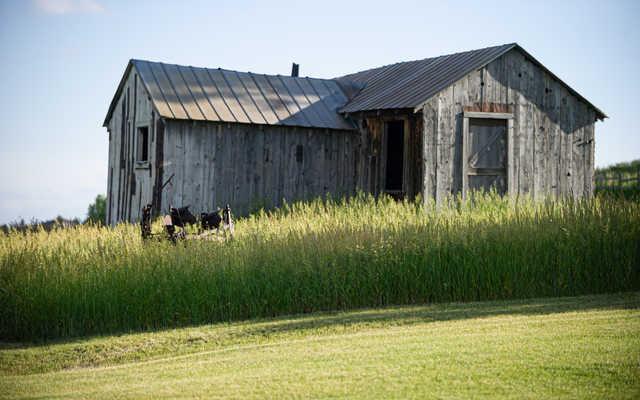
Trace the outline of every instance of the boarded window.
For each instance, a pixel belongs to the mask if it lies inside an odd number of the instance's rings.
[[[133,196],[136,194],[136,179],[134,174],[132,172],[131,177],[131,184],[130,191],[131,189],[130,195]]]
[[[298,145],[296,146],[296,150],[295,157],[296,155],[296,160],[298,163],[302,163],[303,159],[303,155],[304,149],[302,145]]]
[[[487,191],[493,189],[502,195],[506,193],[507,189],[506,177],[507,173],[507,119],[485,119],[471,118],[469,122],[468,135],[468,152],[467,157],[468,189]]]
[[[138,128],[137,143],[137,160],[141,162],[147,162],[149,153],[149,130],[147,126]]]

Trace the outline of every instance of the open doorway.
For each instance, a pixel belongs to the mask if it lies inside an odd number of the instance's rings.
[[[395,198],[399,199],[404,197],[403,187],[404,145],[404,121],[400,120],[396,120],[386,122],[386,157],[385,192]]]

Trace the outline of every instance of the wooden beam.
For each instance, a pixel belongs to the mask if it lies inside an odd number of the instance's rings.
[[[482,112],[478,112],[464,111],[463,115],[465,119],[466,118],[499,119],[513,119],[514,117],[512,113],[504,113]]]
[[[464,116],[463,120],[462,149],[462,164],[461,168],[462,176],[462,196],[463,200],[466,199],[467,194],[468,180],[468,148],[469,126],[469,118]]]

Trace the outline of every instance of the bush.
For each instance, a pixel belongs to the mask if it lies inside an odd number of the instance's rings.
[[[102,224],[106,224],[106,195],[98,194],[93,204],[89,205],[87,213],[87,218],[85,223]]]

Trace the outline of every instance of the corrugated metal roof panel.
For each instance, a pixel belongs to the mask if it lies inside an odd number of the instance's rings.
[[[137,69],[143,83],[145,85],[155,107],[161,115],[170,115],[172,119],[174,116],[171,110],[168,106],[168,104],[159,86],[148,65],[139,65]]]
[[[279,120],[262,92],[250,74],[244,74],[238,73],[238,77],[256,105],[264,119],[266,120],[267,124],[277,124]]]
[[[318,93],[306,78],[262,75],[219,69],[198,68],[138,60],[131,60],[147,89],[154,105],[160,116],[165,118],[277,125],[287,125],[351,130],[355,127],[338,113],[337,109],[347,103],[347,99],[335,82],[327,81],[333,89]]]
[[[312,126],[320,126],[323,120],[320,115],[312,106],[305,93],[297,82],[301,78],[281,76],[280,78],[289,93],[292,97],[296,105],[300,111],[306,118]]]
[[[316,92],[322,99],[328,109],[332,110],[337,109],[347,102],[347,98],[340,88],[338,84],[334,81],[311,78],[306,78]],[[340,116],[341,115],[336,114],[335,118],[337,124],[341,124],[344,126],[347,124],[352,125]]]
[[[162,99],[166,101],[167,106],[171,109],[172,113],[176,118],[183,119],[190,119],[171,83],[164,70],[162,64],[158,63],[154,63],[149,65],[150,70],[156,81],[162,94]]]
[[[228,106],[225,102],[221,94],[207,72],[205,68],[198,68],[192,67],[190,68],[202,89],[208,101],[215,111],[216,113],[216,119],[211,119],[211,121],[221,121],[236,122],[236,119]]]
[[[518,49],[529,59],[561,83],[574,95],[593,108],[600,119],[606,118],[605,114],[550,71],[541,63],[534,58],[516,43],[512,43],[427,59],[398,63],[359,72],[335,79],[343,86],[354,85],[359,85],[363,88],[352,96],[348,103],[339,110],[344,113],[388,109],[415,108],[427,100],[476,69],[483,67],[502,55],[513,49]]]
[[[180,72],[182,77],[189,88],[190,92],[193,97],[198,108],[203,114],[205,120],[218,120],[219,116],[209,101],[207,96],[202,86],[191,68],[181,68]]]
[[[308,127],[312,126],[309,117],[303,113],[301,111],[294,99],[287,89],[283,82],[279,76],[271,77],[264,75],[268,82],[275,91],[287,110],[290,116],[281,121],[287,125],[295,125]]]
[[[333,79],[320,79],[246,73],[228,70],[188,67],[131,59],[110,106],[105,121],[105,127],[113,112],[118,97],[131,68],[135,66],[146,88],[159,115],[166,118],[312,127],[351,130],[356,127],[340,114],[373,110],[415,108],[447,87],[474,70],[484,66],[512,49],[516,49],[566,87],[569,91],[594,109],[599,119],[607,118],[605,114],[561,80],[517,44],[513,43],[482,49],[383,66]]]
[[[290,117],[290,113],[288,109],[287,109],[275,90],[270,84],[268,79],[265,75],[248,73],[254,81],[278,118],[280,123]]]
[[[266,124],[266,120],[256,106],[251,96],[242,83],[235,71],[221,70],[222,75],[241,107],[252,123],[259,124]]]
[[[227,121],[230,122],[252,123],[252,121],[245,111],[242,105],[229,85],[224,77],[221,69],[205,69],[211,80],[216,87],[226,105],[228,106],[235,119],[234,121]]]
[[[334,109],[330,109],[328,105],[317,92],[311,84],[308,79],[296,79],[296,82],[304,93],[309,103],[309,108],[323,120],[332,120],[339,124],[342,119],[336,112]],[[340,118],[336,118],[337,115]]]
[[[173,88],[180,103],[186,112],[189,119],[196,120],[203,120],[206,118],[200,109],[195,98],[192,94],[192,91],[189,86],[185,81],[178,66],[169,64],[161,64],[161,65],[169,80],[172,87]]]
[[[344,112],[351,112],[386,109],[412,108],[436,94],[471,71],[488,63],[516,46],[516,44],[507,44],[487,48],[421,60],[398,63],[337,78],[340,83],[357,82],[364,85],[363,89],[352,98],[340,111]]]

